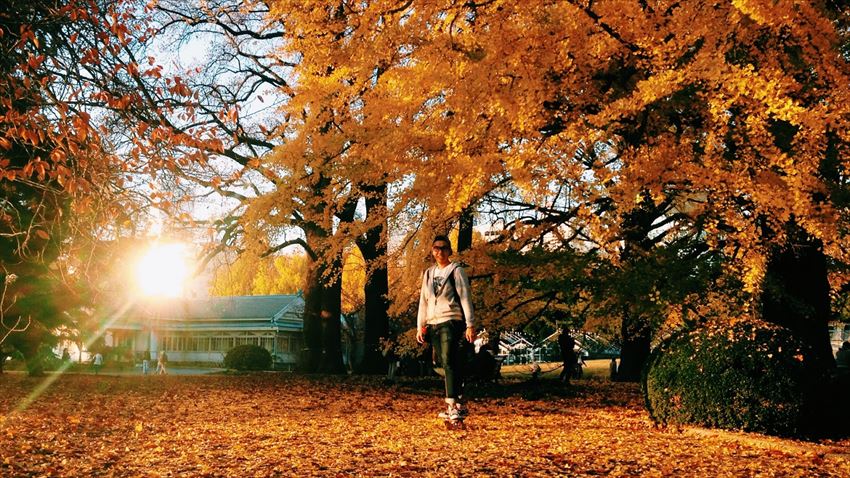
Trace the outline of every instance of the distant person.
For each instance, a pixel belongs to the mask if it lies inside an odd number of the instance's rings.
[[[609,377],[611,381],[615,381],[617,376],[617,361],[615,357],[612,357],[609,366]]]
[[[533,361],[531,367],[531,380],[532,382],[536,382],[539,378],[541,372],[541,368],[539,364],[535,361]]]
[[[95,374],[98,375],[101,368],[102,368],[104,360],[102,354],[98,351],[94,356],[93,360],[92,362]]]
[[[61,358],[62,362],[69,362],[71,359],[69,351],[67,347],[63,348],[63,349]]]
[[[499,359],[495,355],[490,347],[486,343],[479,348],[478,352],[474,354],[472,363],[474,372],[471,374],[467,374],[468,377],[473,375],[481,381],[497,383],[500,376],[500,368],[501,364]]]
[[[160,351],[158,356],[157,369],[156,373],[160,375],[167,374],[166,367],[168,361],[168,357],[165,351]]]
[[[387,379],[391,381],[394,380],[400,364],[399,358],[393,349],[392,345],[388,341],[382,348],[382,354],[386,360],[388,365]]]
[[[566,328],[562,328],[558,337],[558,344],[560,349],[562,361],[563,363],[562,370],[559,376],[560,381],[566,384],[570,384],[570,377],[573,372],[573,368],[575,364],[576,360],[574,348],[575,348],[575,341],[571,336]]]
[[[844,341],[841,346],[837,352],[836,357],[836,365],[839,371],[846,373],[850,373],[850,341]]]
[[[473,344],[476,337],[469,280],[463,268],[458,264],[449,260],[452,250],[449,238],[443,235],[437,235],[432,242],[431,254],[436,263],[424,272],[420,289],[420,297],[418,310],[416,339],[418,343],[424,344],[428,335],[436,357],[444,371],[446,411],[440,414],[441,418],[456,422],[462,421],[467,413],[464,396],[464,369],[467,345],[464,341]]]
[[[150,350],[145,350],[142,356],[142,369],[143,375],[147,375],[149,372],[151,360],[151,355]]]
[[[577,358],[574,365],[574,378],[578,379],[582,377],[583,373],[583,368],[586,364],[584,358],[587,352],[581,349],[575,352]]]

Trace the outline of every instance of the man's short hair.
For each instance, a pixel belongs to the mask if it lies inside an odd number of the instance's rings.
[[[436,235],[433,240],[432,243],[433,244],[439,241],[443,241],[447,243],[449,245],[450,249],[452,245],[450,239],[445,235],[440,234],[442,235]]]

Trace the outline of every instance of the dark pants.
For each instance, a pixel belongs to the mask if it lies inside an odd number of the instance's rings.
[[[563,367],[561,372],[559,376],[559,380],[566,383],[570,383],[570,378],[573,374],[575,370],[575,365],[578,357],[574,354],[568,354],[562,355]]]
[[[450,320],[450,321],[429,327],[431,343],[437,360],[444,370],[445,378],[446,398],[457,399],[463,395],[464,373],[464,343],[465,323],[461,320]]]

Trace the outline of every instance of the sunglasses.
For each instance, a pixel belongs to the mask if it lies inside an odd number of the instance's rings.
[[[443,246],[432,246],[432,250],[435,251],[450,251],[451,249],[451,247],[447,245]]]

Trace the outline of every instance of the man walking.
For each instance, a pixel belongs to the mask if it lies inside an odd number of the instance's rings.
[[[168,361],[168,357],[165,351],[163,350],[159,352],[156,374],[163,375],[167,374],[166,367]]]
[[[463,395],[464,377],[464,340],[473,343],[475,339],[474,320],[469,281],[463,268],[458,264],[449,260],[452,253],[451,243],[446,235],[438,235],[433,239],[431,253],[436,263],[425,271],[421,284],[417,323],[416,339],[420,344],[424,344],[427,333],[438,360],[444,371],[446,412],[440,413],[441,417],[456,422],[464,419],[467,412]]]
[[[558,342],[561,354],[563,365],[559,378],[562,383],[569,385],[570,383],[570,376],[574,372],[577,358],[574,349],[575,345],[575,341],[571,336],[567,328],[562,326],[558,338]]]
[[[94,356],[93,361],[92,361],[95,374],[96,375],[98,375],[101,368],[102,368],[104,360],[102,354],[98,351]]]

